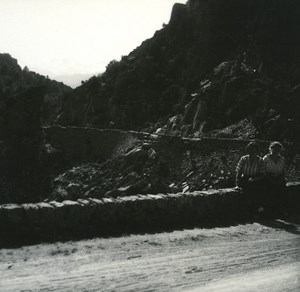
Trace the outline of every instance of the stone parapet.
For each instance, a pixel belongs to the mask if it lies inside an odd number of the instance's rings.
[[[97,199],[92,198],[84,200],[57,202],[53,201],[48,203],[42,202],[34,204],[12,204],[0,205],[0,246],[14,245],[38,242],[85,238],[93,236],[99,236],[118,235],[133,232],[144,232],[165,230],[188,227],[203,226],[213,226],[238,222],[249,219],[251,215],[249,211],[249,203],[245,198],[244,194],[237,189],[224,189],[174,194],[140,195],[124,197]],[[300,182],[288,183],[287,201],[291,212],[299,214],[300,210]]]
[[[174,155],[178,156],[182,156],[188,151],[191,155],[192,160],[205,156],[213,157],[216,153],[223,158],[225,163],[233,173],[239,158],[245,154],[245,147],[249,142],[249,140],[218,138],[183,138],[174,136],[162,135],[158,135],[141,132],[116,130],[117,129],[106,129],[53,126],[44,128],[46,143],[61,151],[62,155],[60,158],[65,164],[75,165],[82,162],[94,161],[102,162],[126,153],[129,149],[144,141],[151,141],[152,146],[157,152],[164,153],[164,158],[170,161]],[[283,155],[286,157],[289,167],[287,170],[288,180],[300,178],[299,162],[300,144],[296,143],[283,142],[285,150]],[[257,141],[262,156],[268,153],[268,148],[271,141]]]
[[[51,144],[54,147],[60,150],[64,153],[64,159],[67,161],[81,161],[85,160],[92,161],[104,161],[118,155],[122,155],[126,149],[131,147],[139,140],[146,139],[151,135],[143,132],[125,131],[113,129],[102,129],[83,127],[72,127],[52,126],[50,127],[44,127],[46,142]]]

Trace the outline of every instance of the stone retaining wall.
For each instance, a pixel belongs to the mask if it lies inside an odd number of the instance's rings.
[[[213,138],[183,138],[174,136],[158,135],[140,132],[109,129],[103,129],[72,127],[52,126],[44,128],[47,143],[49,143],[63,152],[63,159],[72,165],[82,161],[96,161],[101,162],[114,157],[125,153],[127,149],[133,146],[138,142],[143,141],[152,141],[152,147],[159,152],[164,152],[166,160],[171,161],[173,157],[183,155],[186,151],[190,151],[191,157],[195,159],[205,155],[212,156],[217,153],[227,158],[230,171],[234,172],[238,159],[245,154],[245,147],[250,140]],[[300,143],[283,143],[285,148],[284,155],[287,159],[289,167],[287,173],[289,180],[296,180],[300,179]],[[268,151],[268,147],[271,141],[257,141],[260,147],[260,155],[265,155]]]
[[[69,158],[81,158],[85,159],[93,156],[97,158],[107,159],[112,157],[115,154],[122,153],[126,147],[129,147],[139,140],[151,140],[159,143],[159,147],[166,146],[169,150],[170,146],[178,151],[184,151],[189,150],[204,154],[206,153],[221,150],[245,150],[245,146],[249,143],[249,140],[222,138],[183,138],[175,136],[158,135],[141,132],[116,130],[114,129],[105,129],[74,127],[51,126],[49,127],[44,127],[47,142],[60,149],[62,149]],[[300,152],[300,144],[297,143],[283,142],[287,154],[293,155]],[[262,141],[258,140],[262,153],[267,154],[268,148],[270,141]]]
[[[52,126],[50,127],[45,127],[44,130],[47,144],[48,142],[54,147],[60,149],[64,153],[66,161],[79,161],[83,160],[96,161],[104,161],[113,157],[116,155],[123,154],[126,149],[134,145],[139,140],[147,139],[149,134],[140,132],[116,130],[112,129],[102,129],[90,128],[72,127]]]
[[[132,232],[144,232],[196,226],[212,226],[220,224],[231,223],[249,218],[249,208],[243,194],[235,189],[221,189],[215,190],[188,193],[149,195],[141,195],[111,199],[105,198],[101,200],[93,199],[59,202],[53,201],[49,203],[23,204],[19,205],[15,204],[0,205],[0,246],[47,241],[53,241],[77,238],[86,238],[90,236],[98,236],[115,235]],[[299,214],[300,208],[300,183],[289,183],[287,200],[290,204],[290,211]]]

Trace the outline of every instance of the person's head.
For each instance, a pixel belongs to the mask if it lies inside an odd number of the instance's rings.
[[[247,144],[246,148],[246,152],[250,155],[256,155],[258,152],[258,146],[256,142],[249,142],[251,143]]]
[[[283,149],[283,148],[282,144],[276,141],[274,142],[272,142],[269,147],[269,150],[271,154],[275,154],[275,155],[280,153]]]

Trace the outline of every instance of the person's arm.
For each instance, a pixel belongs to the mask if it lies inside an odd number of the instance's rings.
[[[243,173],[243,171],[244,161],[243,156],[239,161],[236,168],[236,185],[237,187],[241,187],[240,182],[241,177]]]
[[[268,162],[267,163],[268,157],[268,155],[265,155],[263,158],[263,162],[264,176],[267,178],[269,175],[267,170],[267,166]]]
[[[260,180],[264,178],[266,174],[266,169],[264,160],[261,158],[260,157],[259,164],[259,168],[257,176],[254,178],[252,179],[255,180]]]
[[[286,159],[284,157],[283,160],[284,164],[281,175],[279,176],[283,178],[282,179],[286,181],[287,167]]]

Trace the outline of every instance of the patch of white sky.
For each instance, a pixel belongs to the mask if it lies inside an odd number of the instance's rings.
[[[123,55],[127,55],[146,39],[151,38],[156,31],[162,28],[163,23],[168,23],[174,3],[186,3],[186,0],[0,0],[0,53],[9,53],[12,57],[17,59],[21,67],[28,66],[30,70],[54,78],[59,75],[86,74],[91,74],[103,72],[108,63],[114,59],[119,60]]]

